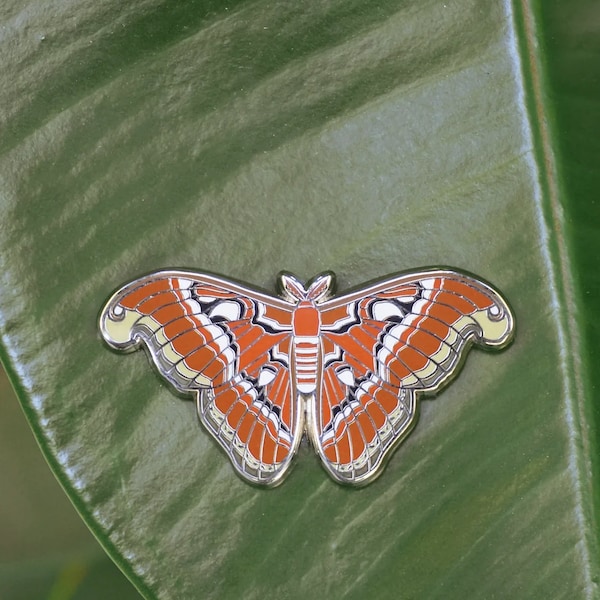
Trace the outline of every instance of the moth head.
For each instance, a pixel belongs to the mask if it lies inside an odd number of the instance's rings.
[[[278,290],[281,297],[288,301],[296,303],[302,300],[309,300],[318,304],[326,300],[332,296],[335,288],[335,275],[331,272],[324,272],[316,276],[305,285],[295,276],[288,272],[281,272],[278,277]]]

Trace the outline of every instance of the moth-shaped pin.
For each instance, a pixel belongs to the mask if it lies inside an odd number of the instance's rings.
[[[410,431],[416,419],[418,399],[425,393],[435,393],[455,375],[470,345],[501,349],[510,342],[515,321],[505,300],[491,286],[475,278],[447,269],[411,272],[385,278],[340,296],[334,296],[335,277],[331,272],[320,273],[306,285],[285,271],[278,276],[279,297],[212,274],[179,270],[160,271],[127,283],[108,300],[100,315],[100,332],[111,348],[129,352],[145,344],[159,373],[180,392],[195,395],[199,419],[224,449],[237,472],[248,482],[270,486],[281,483],[305,433],[329,474],[339,482],[364,486],[379,476],[384,462]]]

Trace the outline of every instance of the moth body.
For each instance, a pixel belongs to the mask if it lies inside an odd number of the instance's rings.
[[[317,383],[317,374],[320,361],[320,327],[321,323],[319,311],[311,300],[301,300],[293,314],[292,325],[293,336],[292,340],[293,350],[293,360],[295,364],[297,387],[298,391],[304,394],[310,394],[315,392]]]

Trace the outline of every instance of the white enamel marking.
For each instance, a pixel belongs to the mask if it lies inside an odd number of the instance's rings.
[[[386,321],[393,317],[403,317],[403,313],[400,307],[394,303],[389,301],[377,301],[372,304],[372,308],[373,318],[378,321]]]
[[[194,283],[190,280],[185,278],[178,278],[174,281],[176,281],[179,288],[183,290],[189,290],[189,289],[193,284]]]
[[[412,313],[421,316],[426,315],[428,310],[431,303],[429,299],[418,299],[414,304],[412,309]]]
[[[297,387],[298,391],[299,391],[304,394],[308,394],[314,392],[317,386],[313,383],[301,383],[299,382],[296,387]]]
[[[209,313],[210,318],[221,317],[228,321],[238,321],[241,317],[241,307],[239,303],[232,301],[224,301],[215,305],[215,306]]]
[[[389,370],[387,364],[388,359],[392,354],[385,348],[381,348],[377,354],[377,371],[378,375],[382,380],[389,381]]]
[[[298,354],[302,354],[311,355],[316,353],[315,349],[313,348],[304,348],[300,347],[296,349],[296,353]]]
[[[395,347],[398,342],[401,338],[402,334],[408,330],[406,326],[402,324],[398,324],[390,329],[388,333],[383,337],[383,345],[391,354],[395,354]]]
[[[269,384],[274,380],[276,376],[276,372],[270,369],[263,368],[260,373],[257,381],[258,385],[262,387]]]
[[[501,313],[500,307],[498,305],[494,304],[489,308],[489,311],[490,315],[495,316],[499,316]]]
[[[421,282],[422,287],[423,287],[425,292],[425,296],[429,298],[432,295],[430,294],[439,290],[435,288],[435,284],[436,280],[435,278],[429,278],[427,279],[423,279]]]
[[[295,344],[308,344],[317,345],[321,339],[317,336],[296,336],[294,339]],[[304,349],[306,351],[310,349]],[[312,349],[309,350],[313,351]]]
[[[315,362],[317,355],[318,354],[314,353],[309,356],[301,357],[297,357],[297,363],[300,364],[312,364]]]
[[[355,382],[355,378],[353,373],[350,368],[341,369],[336,371],[336,375],[341,382],[348,386],[353,386]]]

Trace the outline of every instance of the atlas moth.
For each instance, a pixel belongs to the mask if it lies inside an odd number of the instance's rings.
[[[249,483],[274,486],[286,477],[303,436],[307,437],[327,472],[339,483],[366,485],[380,474],[387,458],[410,432],[416,420],[420,397],[437,392],[455,376],[471,344],[492,349],[505,347],[513,336],[514,318],[509,307],[498,291],[478,278],[449,269],[427,269],[390,276],[336,296],[334,273],[324,271],[305,284],[288,272],[278,274],[278,296],[220,276],[185,270],[162,270],[131,281],[114,293],[101,311],[99,326],[104,340],[115,350],[131,351],[145,345],[158,372],[179,392],[194,396],[200,421],[224,450],[238,474]]]

